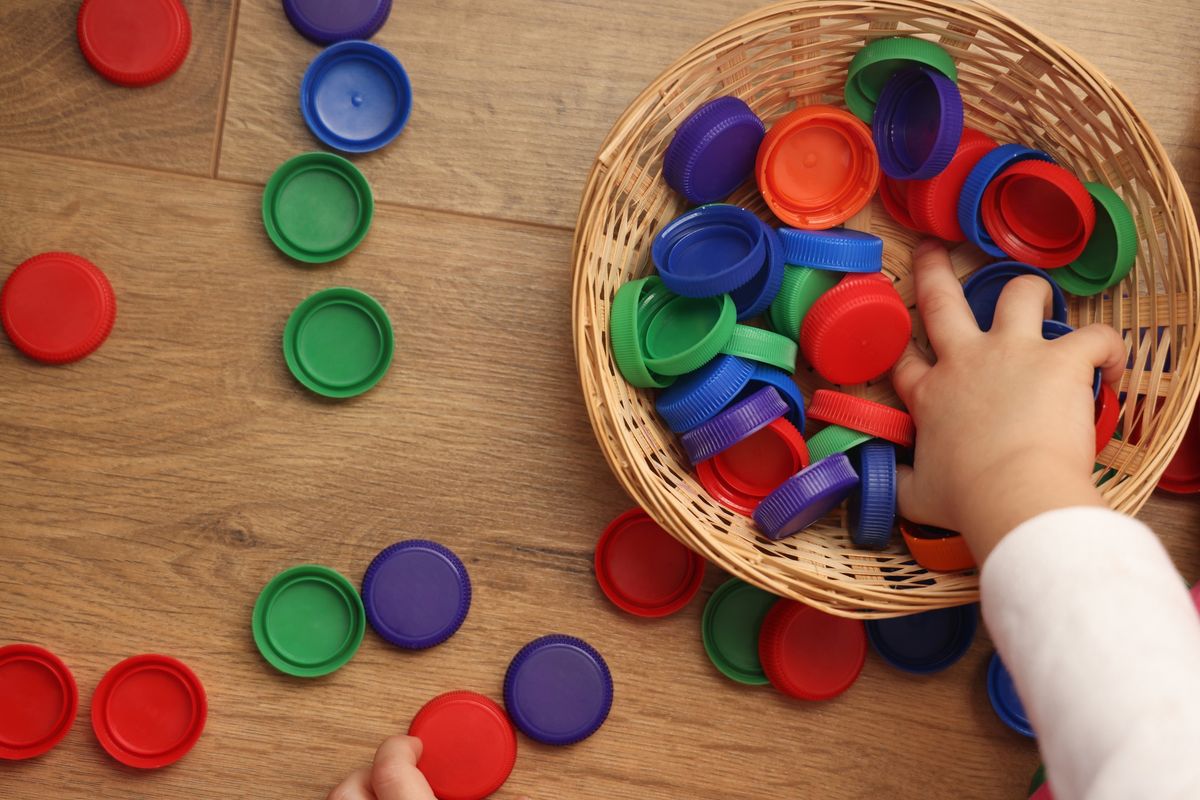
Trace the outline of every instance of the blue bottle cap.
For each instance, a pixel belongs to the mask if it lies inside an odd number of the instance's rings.
[[[1043,321],[1042,330],[1043,338],[1047,340],[1053,340],[1075,331],[1069,324],[1052,319]],[[1098,399],[1101,390],[1102,376],[1101,370],[1097,368],[1094,373],[1093,392],[1094,390],[1094,399]]]
[[[869,233],[847,229],[806,230],[786,228],[778,229],[783,248],[785,264],[839,272],[869,273],[882,271],[883,257],[883,240]]]
[[[731,447],[785,414],[788,410],[788,405],[774,387],[764,387],[735,403],[701,424],[681,435],[680,439],[692,465],[697,464]]]
[[[857,546],[881,550],[890,543],[895,520],[897,483],[895,446],[889,442],[874,440],[858,446],[851,454],[851,462],[860,477],[858,489],[851,495],[849,505],[849,528],[852,542]]]
[[[345,41],[325,49],[309,65],[302,82],[300,94],[301,112],[312,133],[328,146],[344,152],[363,153],[379,149],[394,140],[405,126],[412,108],[412,91],[408,76],[398,59],[383,47],[362,41]]]
[[[761,314],[766,311],[777,295],[782,285],[785,272],[785,262],[781,242],[774,229],[760,221],[766,246],[766,258],[758,273],[742,286],[730,292],[736,308],[738,321],[745,321]]]
[[[872,123],[873,135],[882,170],[890,177],[900,180],[927,180],[940,174],[953,158],[962,136],[964,112],[961,95],[956,82],[931,68],[914,68],[897,71],[886,83],[879,97]]]
[[[730,404],[743,390],[755,372],[754,362],[729,355],[721,354],[696,371],[683,376],[660,394],[656,402],[656,408],[670,429],[676,433],[685,433],[710,419]]]
[[[754,511],[752,517],[768,538],[776,540],[795,534],[818,521],[844,501],[859,484],[859,478],[845,454],[837,453],[815,463],[797,473],[764,499]]]
[[[739,400],[765,386],[773,386],[789,406],[785,416],[799,431],[804,431],[806,423],[806,415],[804,398],[793,378],[782,370],[765,364],[755,363],[754,372],[738,399]]]
[[[993,653],[987,672],[987,692],[993,708],[1001,721],[1018,733],[1031,738],[1037,738],[1026,714],[1011,677],[1001,660],[998,653]]]
[[[981,330],[988,331],[992,327],[996,305],[1004,288],[1010,280],[1020,275],[1033,275],[1043,278],[1050,284],[1052,293],[1052,319],[1065,323],[1067,319],[1067,306],[1065,296],[1060,288],[1045,271],[1019,262],[1011,261],[1004,261],[990,264],[973,273],[963,285],[964,294]]]
[[[509,664],[504,683],[504,700],[510,718],[521,731],[534,740],[551,745],[567,745],[583,740],[598,730],[607,717],[613,700],[613,682],[607,664],[597,651],[581,639],[565,635],[553,634],[532,641],[521,649]]]
[[[765,126],[744,101],[732,96],[724,96],[711,101],[702,106],[680,124],[664,155],[663,174],[668,184],[694,204],[710,203],[724,199],[749,177],[753,171],[759,146],[765,134]]]
[[[977,605],[971,604],[886,619],[870,620],[866,622],[867,635],[874,649],[885,662],[901,670],[915,674],[926,675],[943,671],[958,661],[969,649],[973,641],[978,623]]]
[[[466,618],[472,598],[471,584],[465,567],[459,558],[446,547],[428,540],[406,540],[389,546],[377,555],[368,567],[362,582],[362,596],[367,618],[377,633],[392,644],[409,649],[424,649],[440,644],[455,633]]]
[[[1028,148],[1018,144],[1004,144],[986,153],[968,174],[959,197],[958,212],[959,223],[967,239],[990,255],[999,258],[1006,258],[1006,253],[997,246],[984,227],[981,214],[982,199],[988,184],[998,175],[1014,163],[1026,160],[1040,160],[1054,163],[1053,158],[1044,152]]]
[[[283,0],[284,10],[293,27],[305,37],[319,44],[329,44],[350,39],[370,39],[386,22],[392,7],[392,0]]]

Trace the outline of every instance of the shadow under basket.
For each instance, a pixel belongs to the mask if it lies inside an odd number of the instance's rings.
[[[718,95],[742,97],[768,125],[797,107],[821,103],[844,107],[842,95],[849,60],[873,38],[901,35],[935,40],[955,58],[968,124],[998,140],[1043,149],[1084,180],[1107,183],[1130,205],[1139,231],[1139,260],[1124,282],[1093,298],[1071,298],[1070,321],[1076,327],[1099,321],[1121,330],[1131,355],[1121,388],[1121,432],[1098,455],[1094,477],[1112,508],[1133,514],[1145,503],[1182,437],[1197,394],[1200,238],[1186,192],[1157,139],[1131,104],[1103,75],[1076,54],[987,4],[886,0],[877,2],[789,2],[762,9],[733,23],[696,46],[652,83],[622,115],[602,146],[583,194],[574,242],[573,337],[585,401],[599,444],[618,480],[637,503],[677,538],[722,569],[772,592],[845,616],[884,617],[972,602],[979,596],[976,572],[930,573],[912,561],[898,535],[887,551],[865,551],[851,545],[843,516],[835,515],[791,538],[774,543],[759,535],[752,521],[723,509],[700,487],[676,438],[655,413],[653,393],[628,386],[615,365],[608,339],[610,304],[619,285],[651,272],[650,245],[655,232],[687,207],[662,178],[662,155],[679,121]],[[919,236],[891,220],[877,198],[846,225],[884,238],[884,268],[911,309],[914,300],[909,255]],[[960,279],[992,259],[967,243],[951,250]],[[750,180],[729,199],[777,225]],[[889,381],[847,390],[881,402],[898,404]],[[801,364],[795,376],[806,396],[827,384]],[[928,346],[918,320],[913,335]]]

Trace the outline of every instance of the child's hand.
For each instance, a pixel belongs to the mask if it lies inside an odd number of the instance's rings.
[[[398,735],[386,739],[377,750],[372,766],[356,771],[329,793],[328,800],[437,800],[428,783],[416,766],[422,751],[422,742],[416,737]]]
[[[900,513],[909,520],[961,531],[980,565],[1002,537],[1023,522],[1043,512],[1066,507],[1104,504],[1090,479],[1095,453],[1093,369],[1100,366],[1105,383],[1119,382],[1127,354],[1120,335],[1108,325],[1092,325],[1050,342],[1041,337],[1041,324],[1050,305],[1050,286],[1032,275],[1015,278],[1005,287],[997,306],[992,330],[981,333],[954,273],[944,247],[930,240],[917,247],[913,255],[918,308],[937,358],[934,366],[912,343],[893,370],[894,388],[913,416],[918,432],[913,468],[900,469],[898,499]]]

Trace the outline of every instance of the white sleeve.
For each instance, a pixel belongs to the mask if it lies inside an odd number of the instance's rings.
[[[981,587],[983,617],[1033,725],[1056,800],[1200,799],[1200,619],[1182,580],[1156,536],[1144,524],[1101,508],[1074,508],[1044,513],[1013,530],[993,551],[982,570]]]

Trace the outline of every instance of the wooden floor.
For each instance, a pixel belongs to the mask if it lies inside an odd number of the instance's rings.
[[[263,233],[259,210],[262,185],[278,162],[316,146],[299,118],[296,96],[304,66],[319,50],[290,29],[276,0],[186,0],[196,34],[188,62],[170,81],[139,91],[111,87],[88,69],[74,42],[75,0],[5,0],[0,6],[0,277],[38,251],[73,250],[103,266],[118,292],[119,316],[114,335],[96,355],[66,368],[41,368],[0,344],[0,640],[41,642],[68,661],[81,685],[82,715],[64,744],[39,760],[0,764],[0,798],[318,798],[436,693],[465,687],[498,697],[505,665],[521,644],[550,630],[582,635],[606,654],[618,685],[612,715],[598,736],[559,750],[522,741],[516,769],[500,797],[643,800],[649,798],[1019,798],[1037,762],[1035,747],[997,722],[984,693],[985,638],[951,671],[925,680],[898,674],[872,657],[854,690],[832,703],[805,705],[724,681],[706,661],[697,631],[701,600],[673,618],[651,622],[624,617],[603,600],[590,573],[591,547],[605,523],[629,505],[598,454],[579,395],[569,340],[570,241],[578,197],[596,148],[624,106],[683,50],[760,0],[404,0],[376,39],[400,56],[413,78],[416,105],[405,135],[383,152],[358,159],[380,200],[372,232],[358,252],[334,267],[303,267],[282,258]],[[436,538],[464,557],[476,587],[475,604],[461,633],[431,652],[400,653],[371,634],[348,667],[317,682],[284,678],[261,661],[250,636],[250,609],[263,582],[288,565],[318,561],[359,580],[372,555],[395,539]],[[1193,196],[1200,196],[1200,12],[1192,0],[997,1],[1087,57],[1124,89],[1162,138]],[[146,775],[121,768],[99,749],[86,722],[90,696],[105,669],[130,654],[154,651],[175,655],[193,666],[210,693],[210,724],[195,751],[173,767]],[[284,366],[278,343],[285,318],[300,299],[328,285],[353,285],[380,298],[396,325],[397,358],[381,386],[352,402],[324,403],[298,387]],[[1142,516],[1162,534],[1189,580],[1200,576],[1200,500],[1155,497]],[[712,569],[703,596],[722,579]]]

